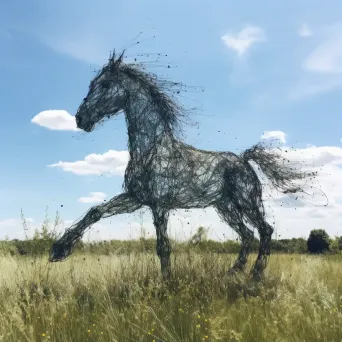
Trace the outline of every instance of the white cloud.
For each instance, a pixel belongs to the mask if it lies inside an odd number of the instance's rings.
[[[342,85],[342,78],[338,76],[332,75],[327,76],[325,75],[315,75],[313,78],[311,74],[310,77],[307,77],[299,82],[291,88],[289,99],[292,100],[297,100],[316,95],[327,93],[334,90]]]
[[[78,131],[79,131],[76,124],[75,117],[71,115],[65,110],[47,110],[41,112],[32,118],[31,122],[43,127],[53,130]]]
[[[296,100],[311,96],[327,93],[333,91],[342,86],[342,80],[341,76],[342,70],[342,23],[337,23],[321,30],[320,35],[322,38],[316,47],[307,55],[302,64],[303,70],[306,71],[292,88],[289,93],[289,100]]]
[[[25,233],[23,223],[24,222],[20,219],[14,218],[10,218],[10,219],[1,220],[0,223],[0,239],[4,239],[6,235],[10,239],[24,239],[25,237]],[[31,218],[25,218],[27,231],[26,232],[29,236],[32,231],[31,226],[34,220]]]
[[[283,143],[286,143],[286,134],[284,132],[280,131],[265,131],[261,136],[260,138],[263,140],[271,139],[275,139],[278,140]]]
[[[303,23],[305,24],[302,24],[298,31],[298,35],[305,38],[312,36],[313,34],[312,30],[307,26],[307,24]]]
[[[221,37],[224,43],[231,49],[237,51],[238,55],[241,56],[254,44],[265,40],[265,36],[264,32],[261,28],[253,26],[248,26],[236,34],[227,34]]]
[[[10,228],[15,227],[19,224],[21,224],[24,222],[20,219],[15,219],[11,218],[13,219],[9,219],[1,220],[0,223],[0,229],[5,228]],[[26,223],[32,223],[33,221],[33,219],[31,218],[25,218]]]
[[[305,149],[300,149],[292,152],[293,158],[300,157],[298,156],[303,155],[305,159],[314,158],[316,164],[323,165],[342,165],[342,149],[337,146],[323,146],[319,147],[311,145],[307,145],[309,146]]]
[[[86,197],[80,197],[78,200],[78,202],[83,203],[102,203],[107,196],[108,195],[102,192],[92,192]]]
[[[21,219],[8,219],[0,221],[0,240],[4,239],[7,235],[10,240],[14,239],[18,239],[23,240],[27,237],[32,238],[36,230],[41,231],[41,228],[45,220],[35,220],[31,218],[25,218],[27,231],[24,230],[23,223]],[[60,221],[59,224],[55,225],[54,219],[50,219],[48,229],[57,233],[58,234],[63,234],[66,228],[70,227],[74,220],[68,220]]]
[[[129,155],[127,151],[120,151],[110,150],[102,154],[91,154],[85,157],[85,159],[80,161],[70,162],[58,161],[60,162],[53,164],[47,166],[50,167],[56,167],[60,168],[64,171],[73,173],[77,175],[100,175],[105,173],[114,176],[123,176],[129,159]]]
[[[304,69],[308,71],[316,73],[331,74],[342,74],[342,24],[337,24],[325,30],[327,36],[325,40],[320,43],[309,55],[305,60],[303,64]]]

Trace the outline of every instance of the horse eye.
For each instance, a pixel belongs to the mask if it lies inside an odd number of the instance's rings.
[[[106,80],[104,81],[102,81],[101,85],[103,89],[108,89],[110,86],[110,82]]]

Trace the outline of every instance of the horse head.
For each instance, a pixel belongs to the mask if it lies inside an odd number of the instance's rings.
[[[123,73],[119,72],[121,71],[123,56],[124,51],[116,60],[114,52],[108,63],[107,63],[94,78],[90,83],[88,94],[83,100],[76,113],[76,119],[77,127],[87,132],[91,132],[99,122],[114,116],[124,108],[128,98],[128,92],[125,88],[125,79]]]

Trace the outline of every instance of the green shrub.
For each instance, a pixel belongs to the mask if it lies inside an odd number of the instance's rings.
[[[329,236],[324,229],[318,229],[316,230],[312,230],[309,237],[307,241],[308,251],[311,253],[322,253],[330,250],[330,240]]]
[[[341,250],[342,250],[342,236],[338,237],[338,249]]]

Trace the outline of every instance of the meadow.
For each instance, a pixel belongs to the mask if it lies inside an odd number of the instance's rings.
[[[103,255],[86,252],[78,252],[62,263],[47,263],[47,255],[27,256],[5,254],[0,257],[1,280],[0,285],[0,341],[11,342],[31,341],[82,342],[128,341],[154,342],[245,341],[309,341],[342,341],[342,281],[341,254],[315,256],[304,254],[272,254],[266,271],[264,282],[257,284],[249,281],[247,275],[227,276],[226,271],[236,258],[236,254],[192,250],[175,250],[172,256],[173,268],[173,281],[166,285],[161,281],[159,260],[154,252],[132,252],[125,254],[114,253]],[[249,258],[248,269],[256,257],[253,253]]]

